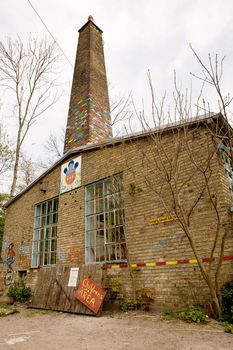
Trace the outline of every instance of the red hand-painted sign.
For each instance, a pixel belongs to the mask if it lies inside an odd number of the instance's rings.
[[[90,309],[92,311],[96,314],[97,314],[103,302],[106,292],[101,286],[97,285],[94,281],[89,278],[84,278],[82,282],[80,284],[77,290],[75,295],[77,299]]]

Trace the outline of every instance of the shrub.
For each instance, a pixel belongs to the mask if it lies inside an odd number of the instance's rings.
[[[120,309],[124,312],[136,310],[140,308],[141,306],[141,302],[138,300],[128,300],[130,301],[126,301],[120,304]]]
[[[208,321],[208,317],[200,308],[190,305],[188,305],[184,310],[179,313],[178,314],[178,318],[179,318],[187,322],[202,323],[206,322]]]
[[[223,287],[222,292],[222,320],[226,321],[230,323],[233,323],[233,280],[230,282],[229,282]]]
[[[8,291],[8,296],[13,297],[16,301],[24,303],[28,301],[30,299],[31,293],[31,288],[26,286],[24,281],[22,280],[13,283],[10,287]]]
[[[223,322],[222,324],[224,328],[224,330],[226,333],[230,333],[233,334],[233,324],[227,322]]]

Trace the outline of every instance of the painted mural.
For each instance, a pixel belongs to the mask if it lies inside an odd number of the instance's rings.
[[[60,189],[60,193],[63,193],[72,190],[81,186],[81,156],[79,156],[65,163],[61,166],[61,178]]]
[[[88,143],[96,143],[112,138],[112,132],[110,115],[109,111],[107,111],[100,106],[98,104],[93,98],[90,90],[83,98],[82,100],[77,103],[77,109],[71,112],[71,113],[68,117],[66,133],[64,150],[65,152],[71,149],[84,145]]]
[[[13,242],[9,242],[8,244],[8,248],[6,261],[8,272],[13,271],[13,269],[12,265],[15,261],[14,242],[13,244]]]
[[[5,272],[4,279],[4,284],[7,285],[11,284],[13,281],[13,265],[15,261],[15,257],[14,244],[12,241],[8,241],[7,246],[6,258],[4,262],[6,264],[7,268]]]

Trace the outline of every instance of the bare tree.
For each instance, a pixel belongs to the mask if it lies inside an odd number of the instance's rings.
[[[47,158],[42,160],[43,159],[39,160],[37,164],[40,169],[45,170],[46,170],[55,163],[58,159],[62,157],[65,137],[65,129],[62,129],[59,135],[58,136],[52,132],[50,132],[49,136],[47,139],[45,144],[43,145],[47,155]]]
[[[123,134],[126,134],[126,125],[131,122],[130,121],[133,115],[132,102],[132,97],[130,93],[126,98],[124,97],[116,97],[110,101],[111,124],[112,127],[116,136],[116,137]]]
[[[8,136],[6,132],[2,123],[0,121],[0,174],[3,174],[11,168],[12,168],[13,161],[14,157],[14,153],[12,148],[13,148]]]
[[[55,84],[55,68],[59,57],[55,43],[50,43],[45,39],[41,40],[30,38],[26,46],[18,36],[16,40],[7,38],[5,42],[0,42],[0,82],[2,87],[6,89],[10,100],[14,101],[13,114],[17,120],[17,133],[15,151],[15,160],[14,165],[13,178],[10,195],[12,197],[15,192],[18,174],[21,148],[29,131],[32,126],[43,113],[56,102],[58,98],[56,93],[52,95],[52,89]]]
[[[16,187],[16,191],[19,192],[23,190],[33,182],[36,178],[38,174],[38,167],[36,163],[32,161],[32,159],[25,154],[21,154],[20,159],[19,173],[18,180],[19,180]]]
[[[145,134],[145,146],[138,147],[138,155],[140,155],[146,187],[150,192],[156,207],[160,207],[179,227],[185,235],[197,262],[202,277],[208,288],[213,312],[217,317],[221,315],[220,274],[224,253],[225,242],[230,230],[229,208],[231,201],[230,190],[228,204],[221,199],[221,194],[214,183],[218,174],[223,168],[219,145],[223,144],[229,155],[232,151],[232,141],[233,133],[228,121],[227,108],[231,101],[230,95],[224,98],[220,84],[222,76],[222,60],[219,66],[217,55],[213,61],[209,55],[209,66],[205,65],[194,50],[192,49],[204,72],[204,76],[199,78],[204,83],[210,84],[217,92],[219,99],[219,114],[214,116],[209,110],[209,106],[202,97],[202,89],[195,105],[195,114],[191,101],[190,94],[187,89],[184,93],[177,86],[176,78],[175,76],[174,111],[165,111],[164,97],[159,105],[156,101],[150,73],[148,75],[152,99],[152,111],[153,127],[148,123],[144,115],[143,111],[137,114]],[[202,211],[204,207],[210,213],[212,229],[209,241],[200,241],[200,237],[196,235],[197,227],[203,231],[204,238],[206,227],[204,223],[200,226],[197,212]],[[207,268],[203,265],[202,256],[203,249],[208,251],[209,255]],[[164,124],[165,119],[168,124]],[[129,166],[132,170],[134,166]]]

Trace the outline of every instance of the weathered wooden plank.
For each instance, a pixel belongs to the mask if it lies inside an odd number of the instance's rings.
[[[78,287],[81,282],[85,277],[89,277],[95,281],[96,283],[101,285],[102,281],[103,271],[101,265],[84,265],[79,267],[79,273],[76,287],[68,287],[68,283],[70,272],[70,267],[48,267],[39,271],[34,295],[32,301],[31,306],[37,308],[41,308],[54,310],[66,312],[70,312],[82,314],[94,315],[95,314],[79,301],[76,299],[75,294]]]

